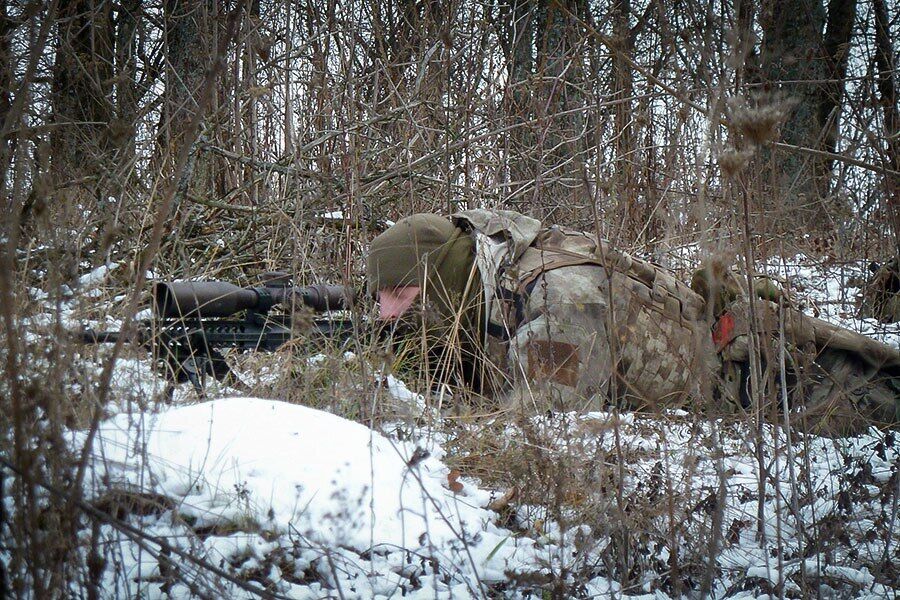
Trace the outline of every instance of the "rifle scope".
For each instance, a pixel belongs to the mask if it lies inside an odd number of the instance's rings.
[[[335,285],[317,285],[302,287],[284,287],[268,286],[245,288],[226,282],[216,281],[194,282],[161,282],[154,285],[154,302],[157,316],[163,318],[218,318],[227,317],[243,310],[265,313],[276,304],[290,305],[294,303],[312,308],[316,312],[348,309],[351,303],[352,295],[346,287]]]

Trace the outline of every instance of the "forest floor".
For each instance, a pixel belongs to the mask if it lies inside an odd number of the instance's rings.
[[[469,598],[623,597],[656,599],[686,597],[745,598],[771,597],[890,598],[900,594],[900,445],[895,434],[872,429],[856,437],[829,439],[735,419],[713,419],[676,409],[660,415],[624,413],[563,414],[508,421],[494,416],[451,418],[396,377],[368,369],[375,394],[346,397],[346,405],[387,400],[404,409],[368,425],[316,407],[341,406],[343,387],[326,384],[316,388],[323,397],[253,397],[224,386],[212,386],[202,402],[187,383],[164,403],[165,386],[145,352],[136,349],[116,363],[107,413],[92,444],[85,486],[86,500],[116,519],[83,530],[84,552],[101,553],[106,560],[100,581],[104,597]],[[771,267],[816,305],[821,317],[899,347],[900,328],[854,318],[852,277],[862,273],[863,264],[819,264],[802,258]],[[309,357],[301,367],[305,377],[355,364],[357,357]],[[237,373],[259,391],[285,356],[261,355],[267,366]],[[99,371],[105,350],[84,353],[80,368]],[[72,326],[85,326],[75,299],[62,317]],[[77,427],[68,436],[73,449],[80,452],[87,434]],[[32,318],[36,326],[57,319],[51,306]],[[83,277],[82,286],[89,289],[104,273]],[[115,319],[89,325],[115,326]]]

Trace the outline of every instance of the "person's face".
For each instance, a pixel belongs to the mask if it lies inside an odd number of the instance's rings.
[[[422,287],[418,286],[409,285],[406,286],[383,288],[377,292],[377,298],[379,305],[379,319],[387,321],[394,321],[400,319],[410,308],[420,296]]]

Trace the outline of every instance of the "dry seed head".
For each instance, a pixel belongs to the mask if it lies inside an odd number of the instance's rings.
[[[728,100],[729,114],[729,120],[736,131],[753,144],[760,145],[777,138],[780,126],[787,116],[792,106],[792,102],[772,99],[768,101],[756,99],[749,102],[743,98],[732,97]]]
[[[749,163],[754,153],[754,149],[746,149],[742,150],[730,149],[723,152],[718,156],[718,160],[722,173],[726,177],[733,177],[740,173]]]

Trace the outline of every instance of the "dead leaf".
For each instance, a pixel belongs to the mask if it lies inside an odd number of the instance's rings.
[[[452,469],[448,474],[447,478],[448,482],[448,488],[453,492],[457,494],[462,492],[465,486],[460,482],[458,480],[460,476],[460,471],[456,469]]]
[[[518,490],[515,486],[511,488],[500,497],[491,502],[488,506],[489,509],[496,512],[500,512],[508,508],[513,500],[518,496]]]

